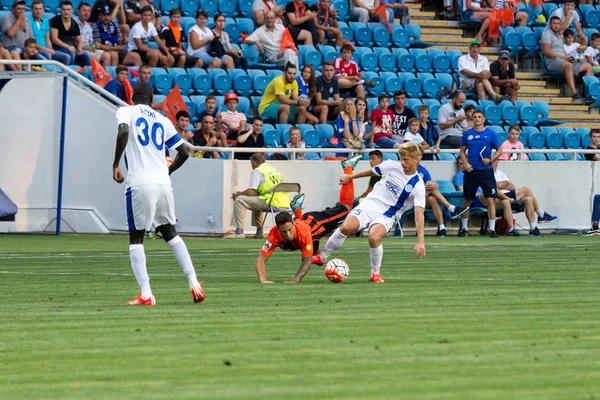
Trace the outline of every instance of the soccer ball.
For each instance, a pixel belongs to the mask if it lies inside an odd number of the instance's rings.
[[[343,281],[349,274],[349,268],[347,264],[344,260],[340,259],[333,259],[328,261],[325,267],[325,274],[328,280],[335,283],[339,283]]]

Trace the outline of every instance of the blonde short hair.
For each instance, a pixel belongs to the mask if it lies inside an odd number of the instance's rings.
[[[406,143],[404,143],[399,147],[399,151],[401,158],[408,158],[417,159],[421,153],[420,149],[419,148],[416,144],[409,142]]]

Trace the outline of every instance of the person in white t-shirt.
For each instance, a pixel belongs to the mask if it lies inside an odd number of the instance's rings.
[[[425,186],[417,171],[421,153],[417,145],[410,143],[403,143],[399,149],[401,162],[387,160],[371,169],[349,175],[341,175],[340,184],[345,184],[355,179],[364,177],[383,176],[383,178],[359,205],[351,211],[342,224],[330,237],[320,254],[313,257],[313,264],[323,265],[331,254],[341,246],[349,235],[360,230],[368,227],[368,239],[370,250],[371,272],[371,282],[376,283],[384,283],[380,271],[383,255],[383,248],[380,242],[404,212],[414,208],[417,242],[415,246],[417,258],[425,257],[424,231]]]
[[[594,33],[591,37],[592,42],[591,46],[587,47],[584,53],[585,61],[592,65],[592,70],[595,74],[600,72],[600,34]]]
[[[429,145],[419,133],[420,123],[417,118],[411,118],[408,122],[409,131],[405,132],[404,139],[404,143],[413,143],[417,145],[422,153],[430,147]]]
[[[373,19],[379,19],[376,10],[380,5],[380,0],[350,0],[350,14],[353,16],[358,17],[359,22],[365,24],[369,22]],[[386,11],[387,19],[389,23],[394,23],[394,10],[387,8]]]
[[[486,99],[489,97],[499,103],[504,100],[509,98],[509,96],[500,96],[494,90],[490,81],[491,75],[490,68],[490,64],[487,58],[480,54],[481,44],[479,40],[475,39],[470,42],[468,53],[460,57],[458,63],[458,68],[460,75],[460,90],[467,92],[477,92],[479,100]]]
[[[186,275],[194,302],[199,303],[204,301],[206,297],[197,276],[185,244],[174,228],[175,219],[173,191],[171,185],[170,174],[177,170],[189,157],[185,142],[177,132],[171,121],[150,107],[153,98],[151,85],[140,82],[134,89],[132,99],[135,105],[118,108],[116,114],[118,130],[113,168],[113,179],[118,183],[122,183],[124,178],[120,168],[121,156],[125,153],[127,161],[126,204],[128,228],[130,241],[129,252],[133,271],[142,293],[126,305],[155,306],[156,302],[150,287],[143,244],[145,232],[155,226],[172,249],[178,262]],[[165,158],[165,148],[177,149],[177,156],[169,167]]]
[[[561,36],[565,30],[571,27],[574,27],[577,33],[575,40],[583,46],[588,46],[588,39],[582,29],[581,21],[579,15],[575,10],[576,4],[575,0],[565,0],[563,8],[558,8],[548,17],[548,21],[545,30],[550,30],[550,25],[552,17],[559,17],[561,24],[558,32]]]
[[[158,65],[165,67],[172,67],[174,63],[174,58],[170,53],[158,33],[152,21],[154,18],[154,12],[151,6],[144,6],[141,11],[142,19],[130,28],[128,50],[138,53],[143,63],[147,64],[151,67],[155,67]],[[151,39],[154,39],[160,50],[153,49],[147,46]]]
[[[568,57],[578,61],[583,61],[584,59],[583,53],[587,48],[578,43],[574,41],[575,37],[574,32],[570,29],[566,29],[563,35],[564,41],[564,47],[565,55]]]
[[[286,148],[306,148],[305,142],[302,139],[302,134],[300,128],[293,126],[289,131],[289,136],[290,140],[288,140],[286,144]],[[307,160],[306,153],[295,153],[295,160]],[[288,155],[291,160],[291,154],[288,154]]]
[[[188,33],[189,42],[187,50],[188,55],[199,58],[202,62],[204,67],[209,69],[218,68],[233,68],[234,65],[233,60],[229,55],[225,54],[226,50],[222,45],[223,55],[219,56],[214,56],[209,53],[211,50],[211,43],[216,37],[215,33],[210,29],[205,26],[208,20],[208,13],[204,10],[198,10],[196,14],[196,20],[197,24],[191,27]],[[217,43],[221,43],[218,39]]]

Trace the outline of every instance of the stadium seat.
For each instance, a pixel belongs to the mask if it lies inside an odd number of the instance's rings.
[[[219,0],[219,6],[218,4],[219,12],[229,18],[234,18],[238,16],[237,5],[237,0]]]
[[[427,79],[423,81],[422,87],[422,91],[424,95],[424,96],[433,99],[437,99],[440,94],[441,84],[438,79]]]
[[[546,155],[549,161],[567,161],[569,160],[564,154],[560,153],[550,153]]]
[[[270,69],[266,71],[267,76],[271,77],[271,79],[278,77],[283,75],[283,72],[281,70],[275,69]]]
[[[591,145],[591,140],[589,136],[589,132],[589,128],[577,128],[577,131],[580,131],[580,129],[587,129],[588,131],[587,133],[582,134],[581,139],[581,147],[585,149],[586,148]]]
[[[517,106],[513,105],[509,102],[504,101],[500,105],[502,112],[502,118],[507,125],[512,125],[520,123],[519,116],[519,110]]]
[[[450,56],[445,54],[439,54],[434,56],[432,64],[433,71],[437,73],[452,73],[452,60]]]
[[[336,1],[332,2],[333,9],[334,8],[337,12],[337,17],[339,21],[347,21],[349,17],[349,6],[348,2],[339,0],[341,1]]]
[[[417,72],[422,72],[433,73],[432,63],[433,61],[433,56],[432,56],[428,54],[420,54],[416,56],[415,61],[415,68]]]
[[[58,0],[47,0],[45,1],[44,2],[44,6],[46,11],[53,14],[54,15],[60,11],[60,1]],[[4,2],[5,1],[1,2],[4,3]]]
[[[196,104],[196,109],[198,114],[199,113],[205,110],[205,106],[204,105],[206,97],[207,96],[201,95],[192,95],[191,97],[190,95],[190,100]]]
[[[413,79],[409,79],[404,82],[404,90],[406,93],[407,97],[418,98],[422,97],[423,93],[423,89],[422,88],[423,82],[418,78],[411,78]]]
[[[549,18],[552,13],[558,8],[557,4],[551,3],[544,3],[542,6],[544,16],[545,16],[547,21],[549,21]]]
[[[178,86],[182,95],[189,95],[194,92],[193,87],[193,79],[191,74],[186,72],[175,75],[174,80],[173,79],[174,85]]]
[[[491,125],[487,126],[487,128],[493,131],[497,134],[503,132],[504,132],[504,130],[501,126],[497,125]]]
[[[329,142],[333,137],[334,135],[334,129],[332,125],[326,124],[317,124],[315,129],[319,132],[320,140],[320,147],[330,147]]]
[[[339,57],[340,57],[340,53],[336,50],[332,50],[334,51],[327,51],[327,52],[323,54],[323,62],[334,62],[335,59]],[[322,47],[324,46],[319,46]]]
[[[565,134],[561,132],[555,132],[553,133],[549,133],[546,137],[546,147],[552,149],[558,149],[563,148],[566,146],[564,144]]]
[[[541,127],[540,128],[540,132],[547,134],[554,133],[558,132],[557,128],[553,127],[545,126]]]
[[[407,49],[410,45],[409,34],[407,30],[403,28],[398,27],[393,29],[391,39],[393,45],[399,48],[403,48]]]
[[[527,51],[527,55],[532,58],[535,54],[539,53],[541,49],[540,40],[541,34],[544,28],[538,29],[540,28],[535,28],[529,32],[525,32],[521,37],[521,45],[523,50]]]
[[[309,124],[296,124],[296,128],[297,126],[301,131],[301,132],[303,136],[305,132],[315,129],[313,125]],[[289,132],[289,129],[288,130]]]
[[[456,160],[455,156],[453,154],[447,153],[438,153],[437,156],[438,160],[443,161],[451,161],[455,162]]]
[[[233,88],[236,93],[246,97],[251,95],[254,92],[253,87],[253,77],[243,74],[239,74],[233,78]]]
[[[240,28],[241,33],[244,33],[250,35],[254,30],[254,21],[250,18],[237,18],[236,21]],[[242,4],[243,0],[240,0],[240,5]]]
[[[577,132],[573,132],[565,134],[564,140],[564,144],[566,148],[573,149],[577,149],[581,147],[581,133]]]
[[[374,53],[365,53],[360,56],[360,65],[362,70],[367,71],[372,71],[377,72],[379,69],[377,65],[378,65],[378,59],[376,54]]]
[[[508,132],[504,131],[500,131],[502,132],[497,132],[496,134],[500,143],[504,143],[509,137]]]
[[[339,22],[338,23],[339,28],[342,33],[343,39],[348,41],[350,42],[354,42],[354,32],[352,28],[348,25],[341,26]]]
[[[500,33],[502,38],[503,48],[511,51],[512,52],[517,53],[521,48],[521,35],[516,31],[514,27],[508,26],[510,27],[500,27]],[[529,28],[525,28],[527,29],[532,30]]]
[[[536,149],[543,149],[545,146],[545,139],[547,134],[542,132],[537,132],[539,133],[533,133],[529,135],[528,142],[529,148]]]
[[[547,160],[545,155],[541,153],[529,153],[528,156],[530,161],[545,161]]]
[[[539,52],[541,60],[540,62],[542,67],[543,75],[548,78],[561,80],[564,78],[564,74],[548,70],[546,66],[545,60],[544,56],[542,52]]]
[[[369,47],[373,46],[373,37],[372,35],[373,31],[369,27],[363,26],[357,27],[359,26],[353,25],[354,23],[350,23],[351,27],[353,27],[354,33],[354,41],[358,46]]]
[[[181,5],[180,5],[182,13],[185,16],[195,18],[196,11],[198,10],[199,0],[181,0]],[[185,32],[186,36],[187,34],[187,29]],[[182,27],[184,27],[183,23],[182,22]],[[195,24],[195,19],[194,22]]]
[[[160,8],[162,12],[162,15],[168,16],[170,10],[176,8],[180,8],[180,4],[179,0],[161,0],[160,4]]]
[[[158,94],[167,95],[170,91],[173,86],[173,76],[164,72],[161,74],[154,75],[154,71],[153,70],[154,84],[154,91]]]
[[[211,75],[205,74],[199,74],[193,77],[193,86],[196,93],[208,95],[214,93],[212,82],[213,79]]]
[[[263,134],[264,139],[265,143],[265,147],[270,148],[274,148],[278,147],[282,144],[281,139],[281,134],[279,130],[275,129],[269,129],[267,130],[263,130],[262,134]]]
[[[402,90],[403,86],[403,82],[402,78],[396,77],[390,77],[392,78],[387,78],[385,84],[385,90],[388,94],[393,95],[394,92],[398,90]],[[419,82],[420,84],[420,79]]]
[[[223,95],[231,91],[233,86],[233,80],[231,76],[224,73],[225,74],[220,74],[213,77],[213,86],[216,93]],[[214,69],[210,69],[209,72],[213,70]],[[219,70],[224,72],[224,70]]]
[[[398,161],[399,159],[397,154],[395,153],[383,153],[383,157],[382,157],[384,161],[389,160]]]
[[[233,22],[231,23],[227,22],[224,28],[224,31],[229,35],[231,44],[240,44],[241,42],[241,32],[242,34],[241,28],[238,23]]]
[[[263,95],[265,90],[269,83],[273,78],[266,75],[266,74],[261,76],[257,75],[253,77],[253,88],[255,93],[259,95]]]
[[[532,101],[532,105],[534,108],[537,115],[536,126],[553,126],[565,123],[566,121],[549,119],[548,117],[549,113],[549,105],[547,102],[537,101]]]
[[[259,63],[259,54],[258,50],[255,45],[242,44],[241,47],[244,58],[248,61],[249,68],[255,68],[264,69],[273,68],[272,64]]]
[[[432,46],[432,44],[424,42],[421,42],[421,29],[419,25],[413,24],[407,24],[403,26],[407,31],[409,42],[409,48],[426,48]]]
[[[580,4],[579,6],[584,16],[585,23],[584,26],[587,27],[591,28],[598,29],[600,24],[600,10],[593,9],[588,9],[584,12],[585,11],[581,8],[587,5]],[[593,6],[589,5],[587,6],[591,7]]]
[[[378,59],[378,69],[384,71],[389,71],[396,72],[397,70],[396,65],[397,59],[395,55],[390,53],[385,53],[387,54],[379,54]]]
[[[321,137],[318,131],[314,129],[308,129],[302,133],[302,137],[305,143],[307,148],[315,148],[319,147],[321,139]]]
[[[389,48],[378,47],[374,47],[373,50],[373,51],[378,57],[382,54],[390,54],[392,53]]]
[[[530,126],[534,126],[536,125],[537,115],[534,107],[530,105],[525,105],[527,106],[521,106],[519,110],[520,121],[521,120],[523,124]]]
[[[387,28],[388,27],[379,27],[374,29],[373,34],[373,41],[375,45],[375,46],[380,47],[387,48],[391,46],[391,37],[390,33]]]
[[[317,153],[305,153],[305,156],[307,160],[321,160],[321,158],[319,154]]]
[[[397,63],[399,71],[406,72],[416,72],[415,65],[415,56],[411,54],[404,54],[399,56],[398,55]]]
[[[314,49],[309,51],[304,54],[304,59],[302,65],[302,66],[306,65],[310,65],[317,69],[322,65],[322,55],[320,51]]]
[[[453,88],[453,79],[451,75],[447,73],[437,73],[436,72],[435,77],[440,83],[440,88],[451,89]]]
[[[249,99],[251,99],[252,107],[254,111],[255,115],[259,115],[258,110],[262,97],[260,96],[253,96]],[[278,121],[266,120],[266,125],[272,122],[276,122]],[[263,126],[263,130],[268,128],[264,128],[264,124]]]

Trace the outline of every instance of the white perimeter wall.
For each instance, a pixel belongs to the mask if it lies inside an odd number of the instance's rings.
[[[0,92],[0,186],[19,207],[17,231],[40,231],[56,216],[58,165],[62,95],[62,76],[45,75],[35,78],[14,78]],[[63,220],[77,232],[105,232],[126,230],[124,193],[125,187],[112,181],[112,165],[116,132],[115,107],[70,81],[68,88],[67,101],[63,203]],[[172,177],[180,231],[188,233],[207,233],[207,215],[211,212],[215,220],[215,232],[219,233],[231,228],[232,193],[246,188],[251,172],[250,161],[191,159]],[[556,222],[545,226],[582,229],[590,225],[592,195],[600,192],[600,163],[580,162],[503,162],[500,167],[518,187],[530,185],[543,208],[560,217]],[[306,195],[305,211],[319,210],[332,205],[338,200],[339,186],[337,182],[341,169],[339,162],[307,161],[273,161],[272,165],[284,174],[286,181],[300,183]],[[456,172],[455,162],[423,162],[435,179],[452,179]],[[356,183],[356,196],[365,191],[367,179]],[[246,232],[252,232],[249,212],[246,218]],[[527,222],[522,214],[516,218],[523,227]],[[368,167],[368,162],[361,162],[359,169]],[[65,223],[62,231],[70,231]]]

